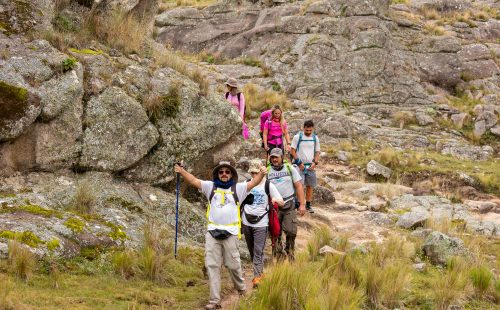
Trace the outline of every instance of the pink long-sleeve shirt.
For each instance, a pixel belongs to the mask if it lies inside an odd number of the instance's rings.
[[[227,98],[227,100],[236,108],[240,115],[242,119],[243,120],[244,120],[245,104],[245,99],[243,93],[240,93],[240,102],[238,102],[238,98],[237,95],[233,96],[230,92]]]

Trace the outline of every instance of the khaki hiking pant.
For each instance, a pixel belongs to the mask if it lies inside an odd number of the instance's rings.
[[[209,303],[220,304],[221,300],[220,292],[221,288],[221,267],[223,262],[229,272],[234,285],[238,291],[242,291],[246,290],[246,286],[244,280],[241,265],[238,243],[238,236],[233,235],[223,240],[214,239],[208,231],[205,236],[205,264],[209,280],[210,296]]]

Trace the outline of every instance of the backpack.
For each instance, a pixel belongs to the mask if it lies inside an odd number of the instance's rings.
[[[260,216],[253,216],[249,218],[248,214],[245,212],[245,216],[248,222],[252,224],[255,224],[262,220],[267,214],[269,218],[269,222],[268,227],[270,235],[273,249],[275,247],[277,238],[280,237],[281,227],[278,216],[278,205],[272,203],[272,199],[270,195],[270,180],[267,179],[265,182],[265,192],[268,198],[268,209],[265,213]]]
[[[237,98],[239,106],[241,105],[241,101],[240,100],[241,96],[241,92],[237,94]],[[231,93],[227,92],[225,94],[225,99],[227,100],[229,96],[229,94]],[[245,104],[244,113],[244,117],[246,114],[246,106]]]
[[[259,222],[269,213],[270,209],[269,207],[266,212],[263,214],[259,216],[257,216],[250,214],[245,213],[245,217],[250,224],[255,224]],[[240,211],[243,213],[245,205],[249,205],[253,204],[253,195],[249,194],[242,203]],[[270,189],[269,191],[270,185],[270,181],[266,179],[265,184],[265,192],[268,198],[269,205],[271,204]],[[250,197],[251,195],[251,199],[246,199]]]
[[[231,186],[232,197],[233,196],[235,203],[238,208],[238,224],[239,228],[238,233],[238,239],[241,239],[241,214],[239,200],[236,191],[236,183]],[[221,231],[217,229],[214,231],[209,231],[214,238],[219,239],[224,239],[230,236],[230,234],[225,231]],[[217,186],[213,185],[210,196],[209,197],[208,206],[206,214],[207,221],[209,219],[209,215],[211,204],[212,199],[215,195],[216,187]]]
[[[303,141],[302,136],[303,138],[303,134],[302,130],[299,134],[299,139],[297,144],[296,151],[298,153],[300,147],[300,143]],[[317,138],[316,134],[313,133],[314,149],[314,155],[316,154],[317,144]]]

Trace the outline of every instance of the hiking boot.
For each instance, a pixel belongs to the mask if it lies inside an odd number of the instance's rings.
[[[314,213],[314,211],[312,207],[310,206],[306,206],[306,210],[310,213]]]
[[[261,281],[263,280],[264,276],[262,275],[257,277],[256,277],[252,280],[253,288],[257,288]]]
[[[238,293],[240,297],[245,296],[246,292],[246,290],[238,290]]]
[[[205,308],[207,310],[220,309],[222,308],[220,304],[210,303],[206,305]]]

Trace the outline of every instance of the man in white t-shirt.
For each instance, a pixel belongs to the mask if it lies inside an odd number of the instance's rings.
[[[306,208],[309,213],[315,213],[311,205],[312,201],[314,187],[317,185],[317,180],[315,168],[317,167],[320,154],[320,144],[319,139],[314,132],[314,124],[312,120],[305,120],[303,131],[298,133],[293,137],[291,145],[291,154],[294,159],[293,163],[297,165],[301,175],[303,184],[305,185],[306,191]]]
[[[304,194],[300,176],[296,169],[288,163],[283,161],[283,151],[278,148],[274,148],[270,153],[270,160],[271,164],[268,168],[268,179],[274,184],[284,200],[284,206],[278,209],[278,216],[282,230],[287,235],[284,250],[290,261],[294,260],[295,239],[297,234],[297,227],[295,203],[295,193],[299,203],[298,213],[302,216],[305,214]],[[281,235],[277,241],[274,254],[280,259],[284,257]]]
[[[220,268],[223,262],[228,269],[234,285],[240,294],[244,294],[246,287],[242,273],[238,242],[241,226],[239,205],[246,197],[251,190],[261,182],[267,171],[265,167],[261,167],[255,177],[250,182],[237,183],[238,177],[236,169],[227,162],[221,162],[212,170],[213,181],[202,181],[188,172],[180,165],[175,164],[175,172],[179,173],[189,184],[196,187],[206,196],[209,201],[207,213],[208,231],[205,236],[205,264],[209,279],[210,297],[209,304],[206,305],[205,309],[219,309],[221,298],[220,293],[221,285]]]
[[[249,196],[252,196],[252,202],[243,206],[242,223],[242,228],[248,248],[253,264],[253,269],[254,277],[252,281],[254,287],[257,287],[262,279],[264,264],[264,250],[267,234],[269,222],[268,213],[272,203],[277,203],[281,208],[284,204],[282,197],[274,185],[269,181],[264,178],[259,184],[250,191]],[[252,176],[252,178],[256,177],[260,170],[261,161],[257,159],[250,161],[250,166],[248,171]],[[269,202],[269,195],[271,199]]]

